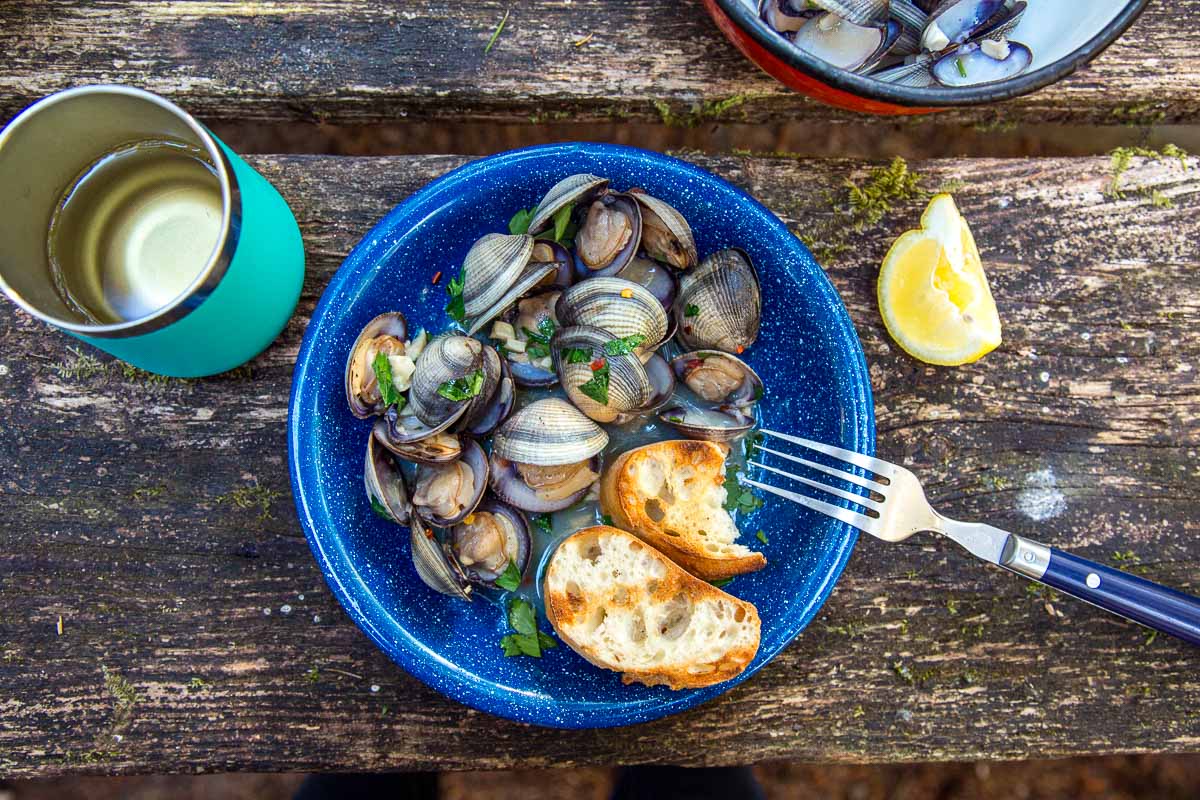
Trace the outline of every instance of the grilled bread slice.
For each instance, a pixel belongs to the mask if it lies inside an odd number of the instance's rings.
[[[690,575],[653,548],[632,535],[612,527],[602,525],[585,528],[564,540],[555,551],[546,570],[543,587],[547,616],[559,637],[580,655],[598,667],[621,672],[624,683],[639,682],[650,686],[664,684],[672,689],[699,688],[728,680],[741,673],[756,655],[760,638],[760,618],[754,606]]]
[[[724,463],[729,450],[727,445],[707,441],[673,440],[650,444],[621,454],[604,472],[600,486],[602,512],[610,516],[615,526],[634,533],[693,574],[706,580],[717,580],[760,569],[767,563],[763,555],[737,543],[738,529],[723,506],[726,500]]]

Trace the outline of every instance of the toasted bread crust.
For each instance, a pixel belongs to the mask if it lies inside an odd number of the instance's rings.
[[[590,597],[577,597],[550,589],[552,574],[557,564],[552,557],[544,581],[546,615],[558,636],[576,652],[595,666],[622,673],[623,683],[641,683],[648,686],[665,685],[674,690],[705,687],[732,679],[743,672],[757,654],[761,624],[756,608],[750,603],[735,597],[689,574],[660,552],[647,548],[651,556],[660,561],[666,572],[653,591],[629,592],[622,605],[662,605],[683,594],[691,605],[705,599],[719,599],[740,609],[744,615],[742,624],[753,627],[753,644],[733,647],[723,653],[720,658],[705,665],[705,672],[693,672],[698,665],[693,661],[681,662],[670,667],[651,670],[631,670],[607,661],[598,654],[594,647],[572,635],[571,631],[585,622],[594,609]],[[602,524],[580,530],[563,542],[606,533],[631,540],[635,538],[626,532]],[[611,597],[603,601],[611,604]]]
[[[600,484],[600,500],[603,513],[609,515],[615,526],[635,534],[693,574],[707,581],[724,579],[764,568],[766,557],[756,552],[741,556],[714,555],[706,551],[704,540],[687,530],[669,532],[646,512],[647,498],[640,493],[636,476],[646,460],[654,459],[673,464],[676,469],[690,466],[697,474],[697,480],[711,484],[713,491],[722,490],[725,477],[724,462],[729,450],[727,445],[708,441],[686,440],[673,440],[650,444],[624,453],[605,469]]]

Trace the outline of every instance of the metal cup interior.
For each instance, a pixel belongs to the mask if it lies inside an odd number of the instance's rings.
[[[193,118],[177,106],[151,93],[124,86],[89,86],[64,91],[41,100],[23,111],[0,134],[0,192],[7,201],[5,214],[0,214],[0,288],[24,310],[52,325],[87,336],[125,337],[149,333],[178,319],[200,304],[220,282],[236,244],[236,218],[240,212],[236,183],[231,168],[215,139]],[[56,288],[49,261],[47,239],[52,217],[64,194],[83,171],[103,155],[134,141],[174,140],[203,150],[215,170],[221,189],[220,236],[204,267],[184,290],[170,302],[141,317],[100,325],[65,302]]]

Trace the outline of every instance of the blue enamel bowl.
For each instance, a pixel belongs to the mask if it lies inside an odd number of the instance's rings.
[[[502,717],[546,726],[577,728],[620,726],[654,719],[695,707],[751,677],[800,633],[822,605],[849,558],[857,535],[850,527],[772,498],[743,525],[743,540],[764,550],[769,562],[763,571],[735,579],[728,590],[758,606],[762,620],[761,647],[749,668],[735,680],[706,689],[674,692],[662,687],[624,686],[616,673],[599,670],[562,645],[539,658],[505,658],[498,642],[507,629],[501,609],[484,601],[466,603],[434,593],[417,578],[410,558],[407,531],[375,516],[363,491],[362,472],[370,422],[353,418],[344,400],[343,371],[348,351],[364,323],[383,311],[402,310],[413,328],[445,329],[443,286],[431,287],[433,273],[456,274],[471,243],[486,233],[505,230],[514,211],[535,205],[551,184],[572,173],[587,172],[607,176],[618,189],[638,186],[678,208],[693,227],[701,256],[732,245],[746,249],[760,272],[764,302],[761,335],[746,356],[768,385],[761,411],[765,424],[870,454],[874,452],[874,417],[867,367],[855,330],[837,293],[807,249],[769,210],[732,184],[684,161],[629,147],[576,143],[527,148],[474,161],[432,182],[388,214],[356,247],[330,282],[307,328],[295,370],[289,412],[289,459],[295,504],[308,541],[331,588],[353,621],[403,669],[456,701]],[[753,534],[761,527],[769,543],[760,545]]]

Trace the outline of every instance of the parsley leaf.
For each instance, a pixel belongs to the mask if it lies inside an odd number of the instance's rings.
[[[533,524],[540,530],[547,535],[551,534],[553,529],[551,516],[548,514],[536,514],[531,517]]]
[[[537,628],[536,619],[536,614],[532,605],[528,602],[520,598],[513,598],[508,604],[508,621],[510,626],[520,634],[532,635],[536,633]]]
[[[762,499],[755,495],[753,491],[743,486],[738,480],[739,468],[737,464],[728,464],[726,468],[726,474],[724,485],[727,495],[724,507],[727,511],[739,511],[745,514],[751,513],[763,505]]]
[[[506,657],[521,656],[541,657],[542,650],[557,647],[557,641],[537,628],[536,614],[532,606],[526,601],[520,598],[513,598],[508,605],[508,619],[510,626],[517,632],[505,635],[501,640],[500,645]]]
[[[733,581],[733,577],[729,578],[726,578],[710,581],[710,584],[718,588],[722,588],[726,586]]]
[[[534,214],[535,209],[520,210],[510,219],[509,226],[510,234],[515,235],[526,234]]]
[[[390,363],[385,353],[379,351],[372,364],[382,400],[386,407],[395,404],[402,408],[404,403],[405,399],[395,387]]]
[[[689,318],[697,316],[699,314],[699,310],[698,306],[692,304],[688,304],[685,308],[684,316]]]
[[[557,327],[553,319],[547,317],[540,321],[536,332],[526,327],[521,328],[530,343],[526,348],[526,353],[532,358],[542,358],[550,355],[549,343]]]
[[[631,353],[639,346],[646,341],[646,336],[641,334],[634,334],[629,336],[615,339],[605,343],[604,349],[607,354],[613,356],[626,355]]]
[[[370,496],[370,501],[373,512],[379,516],[390,521],[393,517],[386,507],[374,496]]]
[[[602,405],[608,405],[609,369],[607,361],[601,366],[593,371],[592,378],[577,387],[585,395]]]
[[[581,348],[568,347],[563,350],[563,355],[567,363],[571,364],[586,363],[590,362],[592,359],[590,352]]]
[[[573,204],[568,204],[555,213],[553,218],[554,226],[554,241],[561,243],[567,230],[573,208]]]
[[[600,518],[601,524],[608,526],[613,526],[613,520],[611,515],[604,514]]]
[[[495,584],[501,588],[510,591],[515,591],[521,585],[522,575],[514,561],[510,560],[508,565],[504,572],[495,580]]]
[[[481,392],[485,380],[482,369],[477,369],[471,375],[445,382],[438,387],[437,392],[440,396],[452,401],[458,401],[467,400],[476,396]]]
[[[760,529],[756,532],[756,537],[762,544],[766,545],[770,544],[768,538],[764,531]]]
[[[447,284],[447,293],[450,299],[446,307],[446,313],[459,323],[464,321],[466,316],[465,307],[465,302],[463,298],[464,279],[461,273],[458,277],[450,279]]]

